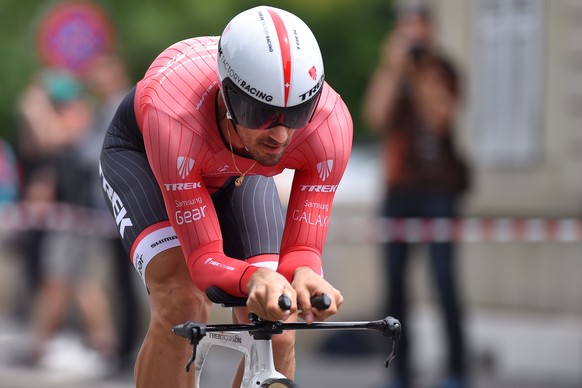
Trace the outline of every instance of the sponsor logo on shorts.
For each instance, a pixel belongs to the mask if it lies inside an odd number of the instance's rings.
[[[134,260],[134,265],[138,272],[140,276],[143,276],[143,254],[136,254]]]
[[[110,185],[106,178],[104,177],[102,169],[101,164],[99,164],[99,173],[102,180],[102,188],[107,196],[112,206],[112,210],[121,238],[124,238],[124,232],[126,227],[134,226],[130,218],[126,217],[127,211],[124,206],[120,198]]]
[[[170,236],[156,241],[149,246],[153,249],[159,245],[178,239],[176,235],[172,236]]]

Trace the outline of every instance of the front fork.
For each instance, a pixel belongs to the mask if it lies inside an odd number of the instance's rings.
[[[271,339],[255,339],[252,346],[250,366],[249,363],[245,363],[245,370],[243,380],[243,387],[261,387],[263,383],[269,379],[285,379],[284,375],[275,370],[274,359]]]

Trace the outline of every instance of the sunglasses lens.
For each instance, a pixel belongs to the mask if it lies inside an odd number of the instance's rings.
[[[285,108],[276,108],[251,97],[238,88],[234,83],[227,78],[223,82],[223,88],[225,100],[228,110],[236,123],[247,128],[258,129],[266,129],[281,125],[291,129],[295,129],[305,127],[308,123],[318,102],[320,93],[309,100],[299,105]]]

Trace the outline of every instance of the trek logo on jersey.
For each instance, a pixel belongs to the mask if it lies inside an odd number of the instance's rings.
[[[301,185],[301,191],[327,193],[336,192],[338,185]]]
[[[331,174],[333,167],[333,160],[329,159],[329,160],[324,161],[317,164],[316,166],[318,173],[318,174],[322,181],[325,181]]]
[[[187,157],[179,156],[177,159],[177,167],[179,175],[184,179],[187,177],[193,168],[195,163],[195,160],[191,158]]]
[[[234,271],[236,269],[235,268],[226,264],[222,263],[219,262],[210,257],[206,259],[204,263],[206,265],[210,265],[226,270],[230,271]]]
[[[167,191],[174,191],[191,190],[203,187],[201,182],[186,182],[184,183],[168,183],[164,184],[165,187]]]
[[[125,228],[129,226],[134,226],[130,218],[126,217],[127,211],[124,207],[124,205],[118,195],[113,189],[105,178],[100,163],[99,165],[99,174],[102,180],[102,187],[110,202],[112,206],[112,211],[117,225],[119,229],[120,236],[123,238]]]

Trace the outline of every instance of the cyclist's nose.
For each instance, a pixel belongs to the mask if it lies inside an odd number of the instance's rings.
[[[275,141],[280,144],[282,144],[286,142],[290,135],[288,131],[290,131],[289,129],[281,125],[280,125],[269,129],[269,137]]]

